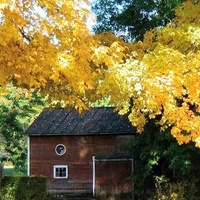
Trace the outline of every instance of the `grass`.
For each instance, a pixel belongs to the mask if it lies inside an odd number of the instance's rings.
[[[14,166],[10,165],[8,166],[4,166],[4,174],[7,175],[14,175],[21,174],[19,171],[14,168]]]

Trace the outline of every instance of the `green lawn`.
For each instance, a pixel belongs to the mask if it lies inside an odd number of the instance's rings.
[[[10,175],[19,174],[19,171],[15,170],[14,166],[4,166],[4,174],[6,175]]]

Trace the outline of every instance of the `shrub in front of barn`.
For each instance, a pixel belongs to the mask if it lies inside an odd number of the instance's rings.
[[[46,191],[47,185],[47,179],[46,177],[36,176],[5,176],[2,181],[1,196],[1,200],[44,200],[47,194],[47,189]]]

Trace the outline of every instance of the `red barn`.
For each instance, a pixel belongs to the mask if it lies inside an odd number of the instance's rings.
[[[109,107],[105,108],[94,108],[82,114],[74,110],[57,109],[52,111],[44,110],[28,129],[25,133],[28,135],[28,175],[41,175],[49,177],[49,191],[72,192],[86,192],[93,193],[93,195],[106,193],[117,194],[130,192],[134,187],[129,177],[133,171],[133,161],[129,153],[128,149],[135,133],[135,129],[128,120],[127,116],[122,116],[115,112],[114,108]]]

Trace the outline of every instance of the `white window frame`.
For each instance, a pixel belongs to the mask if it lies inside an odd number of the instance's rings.
[[[67,179],[68,177],[68,165],[54,165],[53,170],[53,177],[56,179]],[[65,168],[66,170],[66,176],[61,177],[63,176],[56,176],[56,169],[60,169],[58,168]]]

